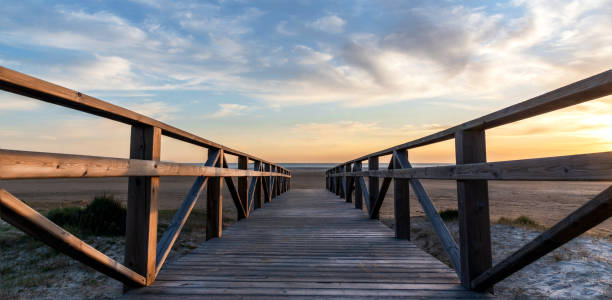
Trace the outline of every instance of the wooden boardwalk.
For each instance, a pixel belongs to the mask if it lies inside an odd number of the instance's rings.
[[[409,241],[395,239],[393,231],[378,221],[369,219],[366,214],[353,208],[351,204],[324,190],[302,190],[289,191],[253,213],[250,218],[239,222],[225,230],[222,238],[210,240],[177,261],[164,266],[156,280],[151,286],[134,290],[124,295],[124,298],[150,299],[165,298],[182,299],[207,297],[213,299],[227,298],[268,299],[293,297],[298,298],[365,298],[369,297],[450,298],[474,298],[491,296],[465,290],[461,285],[454,271],[417,247]]]

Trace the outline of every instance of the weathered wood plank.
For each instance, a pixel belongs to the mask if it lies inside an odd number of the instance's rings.
[[[124,297],[146,296],[153,299],[170,295],[183,298],[191,296],[215,298],[221,297],[254,298],[259,296],[271,299],[278,297],[342,297],[346,298],[361,297],[379,298],[383,297],[476,298],[489,296],[465,290],[452,270],[408,241],[395,239],[392,231],[377,220],[372,220],[361,211],[350,209],[351,205],[337,199],[334,195],[323,190],[292,190],[282,196],[283,201],[275,201],[266,205],[266,209],[254,211],[249,219],[236,223],[225,230],[223,238],[210,240],[178,260],[164,267],[153,287],[128,292]]]
[[[487,180],[457,180],[458,218],[460,237],[461,279],[464,286],[470,289],[472,280],[490,268],[492,264],[492,254],[491,247],[488,184]],[[484,130],[459,131],[455,135],[455,151],[457,164],[475,163],[486,162],[486,146]]]
[[[369,181],[368,190],[370,198],[369,199],[368,211],[372,216],[373,207],[377,200],[379,193],[379,181],[378,177],[369,177]],[[375,156],[377,157],[372,157],[368,158],[368,170],[379,170],[379,157]]]
[[[261,172],[250,170],[244,170],[210,167],[184,163],[173,163],[139,159],[127,159],[63,154],[10,150],[0,149],[0,179],[66,178],[126,177],[133,176],[187,176],[191,177],[198,176],[210,177],[219,176],[225,177],[252,176],[270,176],[271,172]],[[290,176],[285,173],[279,176]]]
[[[209,178],[200,176],[195,181],[169,225],[164,232],[157,246],[156,259],[156,274],[158,274],[173,246],[190,214],[206,183]],[[205,165],[214,167],[220,156],[220,151],[212,149],[208,151],[208,158]]]
[[[247,217],[247,210],[246,212],[247,207],[244,206],[244,202],[241,200],[241,196],[238,191],[233,181],[233,178],[229,177],[224,177],[224,179],[231,196],[237,212],[237,220],[243,219]],[[223,168],[230,169],[224,156],[222,161],[223,165]]]
[[[246,176],[238,177],[238,189],[239,198],[242,204],[245,213],[245,217],[248,217],[250,213],[250,200],[252,200],[248,191],[249,186],[248,185],[248,179]],[[238,156],[238,169],[244,170],[248,170],[248,161],[247,157],[243,156]]]
[[[206,241],[214,238],[218,238],[222,236],[223,222],[223,204],[222,197],[223,179],[220,177],[210,177],[207,186],[207,190],[206,233]],[[223,150],[220,150],[220,154],[216,164],[217,167],[221,167],[226,166],[225,156]]]
[[[365,199],[365,203],[368,213],[369,216],[371,208],[370,201],[370,195],[368,191],[368,189],[365,183],[365,181],[363,177],[358,177],[360,188],[360,189],[362,193],[364,201]]]
[[[521,180],[536,181],[612,181],[612,152],[597,153],[552,157],[518,160],[508,161],[473,163],[460,165],[429,167],[423,167],[407,169],[392,170],[365,171],[335,174],[331,176],[369,176],[403,178],[435,179],[452,180],[510,180],[517,181]]]
[[[142,177],[130,176],[128,183],[128,191],[126,224],[125,265],[146,278],[148,285],[155,280],[156,270],[157,227],[158,209],[158,195],[159,177]],[[155,161],[159,161],[161,148],[161,129],[153,127],[132,126],[131,130],[130,151],[130,158]]]
[[[0,217],[7,222],[36,238],[55,249],[110,277],[120,281],[129,286],[142,286],[146,285],[146,278],[107,256],[58,226],[36,211],[15,197],[4,189],[0,189]]]
[[[16,71],[0,66],[0,89],[10,92],[52,103],[128,124],[143,127],[151,126],[152,127],[160,128],[162,134],[171,137],[196,145],[214,149],[222,149],[229,154],[246,156],[251,159],[269,163],[269,162],[234,149],[221,145],[174,127],[124,108],[95,98],[82,93],[59,86],[54,84]]]
[[[395,146],[360,157],[348,162],[354,162],[366,160],[370,157],[388,155],[393,153],[393,151],[410,149],[448,140],[453,138],[456,132],[466,130],[483,130],[492,128],[567,107],[612,94],[612,70],[608,70],[601,73],[565,86],[547,93],[464,123],[419,139]]]
[[[361,185],[359,177],[353,177],[354,184],[355,188],[355,203],[354,207],[357,209],[362,210],[363,205],[362,194]],[[362,163],[360,162],[355,162],[353,168],[353,172],[357,172],[362,170]]]
[[[411,179],[410,183],[416,195],[418,200],[433,228],[452,264],[457,274],[461,274],[461,261],[460,250],[434,205],[421,183],[418,179]],[[400,167],[408,169],[412,167],[406,156],[408,155],[403,155],[398,152],[398,154],[395,159]]]
[[[485,290],[519,270],[576,237],[611,217],[612,215],[612,185],[591,200],[576,210],[552,227],[541,234],[533,240],[511,255],[473,280],[471,287],[477,290]]]
[[[410,187],[410,180],[402,178],[393,178],[394,186],[394,210],[395,234],[397,239],[405,239],[410,240],[410,199],[409,195]],[[391,163],[395,170],[402,168],[399,161],[408,162],[408,150],[401,150],[394,152]]]

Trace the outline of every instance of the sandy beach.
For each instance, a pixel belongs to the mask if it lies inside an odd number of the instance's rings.
[[[118,297],[122,292],[122,284],[96,272],[36,241],[4,222],[0,221],[0,238],[1,254],[0,273],[8,279],[0,290],[0,298],[60,298],[78,296],[83,298]],[[517,297],[539,297],[551,295],[557,298],[609,297],[612,293],[611,271],[612,259],[611,255],[612,220],[608,220],[584,235],[567,244],[496,285],[496,294],[505,299],[513,299]],[[537,230],[494,224],[501,217],[513,218],[524,215],[547,227],[553,224],[593,197],[610,184],[606,182],[494,182],[489,183],[492,226],[491,230],[494,261],[499,261],[539,234]],[[57,179],[0,181],[0,187],[4,188],[42,213],[57,207],[86,206],[95,195],[110,194],[125,203],[127,195],[127,178],[95,178],[91,179]],[[162,233],[194,180],[190,177],[166,177],[160,179],[159,218],[158,236]],[[192,215],[169,257],[170,262],[197,247],[205,238],[205,196],[201,196]],[[448,260],[416,199],[411,194],[412,239],[418,246],[448,264]],[[423,184],[439,210],[456,209],[456,187],[454,181],[422,180]],[[325,189],[324,169],[296,168],[293,172],[292,189]],[[123,238],[87,236],[83,240],[119,261],[123,260]],[[229,193],[225,188],[223,196],[224,214],[224,228],[236,222],[236,211]],[[381,210],[381,222],[393,228],[393,189],[390,188]],[[447,226],[453,235],[458,239],[458,227],[456,221],[448,221]],[[23,253],[37,253],[35,259]],[[73,280],[62,280],[69,275]],[[27,275],[39,273],[34,277]]]
[[[524,215],[547,227],[551,226],[592,198],[612,183],[608,182],[534,182],[490,181],[489,185],[491,221],[495,221],[502,217],[514,218]],[[4,188],[36,209],[45,212],[52,208],[64,206],[84,206],[96,195],[105,193],[113,195],[125,203],[127,195],[127,178],[94,178],[92,179],[57,179],[0,181],[0,187]],[[159,210],[177,209],[195,178],[189,177],[162,177],[160,181]],[[432,180],[422,180],[423,184],[439,211],[457,208],[455,181]],[[325,188],[324,169],[304,168],[294,168],[293,172],[292,189],[311,188]],[[381,209],[381,219],[386,222],[393,221],[393,189],[391,185]],[[607,220],[588,233],[607,237],[612,237],[612,220]],[[422,216],[423,212],[414,194],[411,194],[411,215]],[[228,191],[224,189],[224,208],[236,214]],[[196,205],[196,209],[205,209],[205,202],[201,198]]]

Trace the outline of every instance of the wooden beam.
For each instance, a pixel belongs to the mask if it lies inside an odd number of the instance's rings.
[[[351,177],[347,176],[344,176],[344,197],[347,203],[351,203],[352,201],[352,197],[350,189],[350,184]],[[351,165],[350,163],[345,165],[345,170],[346,172],[350,172],[351,170]]]
[[[149,286],[155,280],[157,235],[158,201],[158,195],[159,177],[143,177],[129,176],[128,191],[126,226],[125,265],[145,277]],[[130,159],[138,159],[159,161],[161,146],[161,129],[154,127],[131,126]]]
[[[4,189],[0,189],[0,217],[4,220],[28,234],[40,240],[51,247],[96,270],[129,286],[145,286],[147,282],[145,277],[130,269],[102,253],[68,232],[55,224],[39,213],[15,197]]]
[[[402,178],[393,178],[394,186],[394,205],[395,235],[397,239],[405,239],[410,240],[410,199],[409,195],[410,187],[410,180]],[[394,152],[391,163],[393,165],[393,169],[401,169],[402,167],[397,157],[401,155],[401,161],[408,162],[408,150],[401,150]]]
[[[270,175],[266,175],[268,176],[264,177],[264,183],[265,181],[264,190],[265,198],[264,203],[267,203],[271,201],[272,196],[270,188],[271,186],[271,177]],[[266,173],[270,172],[270,165],[268,164],[264,164],[265,169]]]
[[[262,178],[260,177],[252,177],[251,181],[251,185],[249,191],[249,198],[252,199],[250,203],[254,203],[254,209],[258,209],[263,207],[263,200],[261,196],[261,192]],[[261,162],[255,160],[254,165],[254,170],[257,171],[261,171]]]
[[[369,177],[369,182],[368,189],[370,197],[369,202],[368,210],[370,214],[372,213],[374,204],[375,204],[378,198],[379,192],[379,181],[378,177]],[[368,157],[368,170],[379,170],[379,159],[376,155],[376,157]]]
[[[242,170],[201,166],[187,163],[171,163],[152,160],[111,158],[79,155],[48,153],[0,149],[0,179],[68,178],[128,177],[133,176],[200,176],[209,177],[220,176],[224,177],[253,176],[270,176],[270,172],[259,172],[251,170]],[[280,176],[291,176],[284,174]]]
[[[241,201],[240,196],[235,185],[234,184],[233,179],[230,177],[224,177],[225,182],[232,198],[234,204],[236,208],[237,214],[237,220],[239,220],[243,219],[247,217],[246,207],[244,206],[243,205],[243,201]],[[229,169],[227,162],[225,157],[224,156],[222,161],[223,165],[223,168],[225,168]]]
[[[457,189],[460,238],[461,276],[462,284],[467,288],[471,288],[471,281],[491,267],[492,261],[488,188],[487,180],[457,180]],[[464,164],[486,162],[486,151],[485,132],[482,130],[472,131],[458,131],[455,135],[455,147],[456,161],[457,165]]]
[[[362,193],[360,181],[359,177],[353,177],[355,188],[355,203],[354,207],[357,209],[362,210],[363,206]],[[361,171],[362,167],[362,163],[360,162],[355,162],[353,168],[353,172],[360,171]]]
[[[360,187],[364,200],[365,198],[365,203],[367,210],[369,216],[371,209],[370,200],[370,195],[368,191],[368,189],[365,183],[365,181],[363,177],[358,177]]]
[[[0,89],[14,93],[70,108],[124,123],[141,127],[153,127],[160,128],[162,134],[191,144],[213,149],[223,149],[225,153],[240,156],[245,156],[251,159],[269,163],[269,162],[234,149],[221,145],[135,112],[70,89],[0,66]]]
[[[591,77],[578,81],[528,100],[519,103],[467,122],[422,138],[372,153],[363,156],[348,162],[353,162],[362,161],[371,157],[388,155],[398,150],[405,150],[413,148],[420,147],[439,142],[452,139],[456,131],[471,130],[482,130],[489,129],[560,109],[612,94],[612,70],[608,70]]]
[[[431,200],[421,183],[418,179],[411,179],[410,183],[416,195],[418,200],[433,228],[451,262],[453,267],[459,276],[461,276],[461,265],[460,250],[447,227],[441,218],[434,204]],[[397,152],[395,159],[398,165],[403,169],[410,169],[412,166],[408,160],[408,156],[404,155],[400,152]]]
[[[157,246],[156,259],[156,277],[172,248],[181,231],[206,184],[208,177],[198,176],[180,206],[169,225],[164,232]],[[208,151],[208,159],[204,165],[214,167],[220,156],[220,151],[212,149]]]
[[[249,218],[250,212],[250,202],[251,198],[249,198],[248,187],[248,179],[245,175],[244,177],[238,177],[238,190],[239,198],[242,203],[242,205],[245,209],[245,217]],[[238,169],[244,170],[248,170],[248,161],[247,157],[243,156],[238,156]]]
[[[337,176],[369,176],[403,178],[437,179],[450,180],[518,180],[541,181],[612,181],[612,152],[597,153],[552,157],[507,161],[474,163],[458,165],[392,170],[365,171],[337,174]]]
[[[207,186],[207,190],[206,233],[206,240],[209,240],[213,238],[218,238],[222,236],[223,222],[223,204],[222,197],[223,181],[222,177],[210,177]],[[220,150],[219,158],[216,163],[216,167],[225,167],[227,164],[223,150]],[[241,211],[240,210],[237,206],[237,211]]]
[[[476,290],[483,291],[528,265],[557,248],[606,220],[612,216],[612,185],[591,200],[576,210],[552,227],[541,234],[533,240],[492,268],[488,270],[472,280],[471,287]]]

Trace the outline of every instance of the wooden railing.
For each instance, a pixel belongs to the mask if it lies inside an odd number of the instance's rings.
[[[351,160],[326,171],[326,188],[351,202],[354,194],[355,208],[362,208],[362,196],[370,218],[378,218],[379,211],[392,180],[394,181],[395,230],[398,239],[410,239],[410,220],[409,187],[412,187],[454,268],[466,288],[481,291],[489,289],[498,282],[612,216],[612,185],[607,189],[514,253],[496,265],[492,267],[488,185],[488,180],[578,181],[612,181],[612,152],[608,152],[499,162],[486,162],[485,130],[542,114],[612,94],[612,69],[599,74],[462,124],[422,138]],[[457,180],[459,244],[452,237],[419,179]],[[455,138],[456,165],[448,166],[413,168],[408,159],[408,150]],[[391,154],[391,161],[387,170],[379,170],[379,157]],[[368,160],[368,170],[362,170],[362,163]],[[364,177],[369,177],[369,186],[365,182]],[[379,188],[379,178],[384,179]]]
[[[71,257],[129,286],[145,286],[153,283],[204,187],[207,186],[207,207],[206,240],[222,236],[222,189],[225,182],[238,212],[238,219],[248,218],[252,210],[259,208],[290,188],[291,173],[281,166],[213,142],[137,113],[83,94],[0,66],[0,89],[25,96],[67,107],[131,125],[130,155],[128,159],[21,151],[0,149],[0,179],[66,178],[115,177],[129,177],[127,206],[126,239],[124,264],[115,261],[55,224],[4,189],[0,188],[0,215],[2,219]],[[197,177],[177,212],[158,243],[157,237],[158,190],[160,176],[193,176]],[[162,134],[209,150],[205,165],[165,162],[160,161],[161,141]],[[238,169],[229,169],[225,154],[238,156]],[[253,170],[248,170],[249,161],[253,161]],[[232,177],[238,177],[237,188]]]

